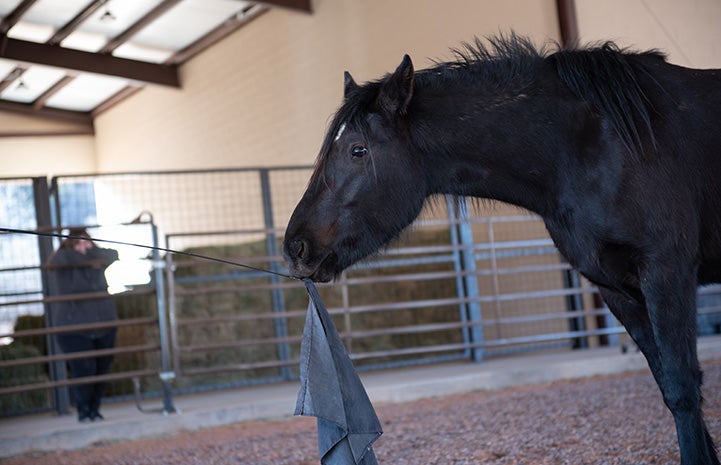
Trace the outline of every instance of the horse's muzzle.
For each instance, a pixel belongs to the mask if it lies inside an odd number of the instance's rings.
[[[326,254],[319,259],[313,257],[313,250],[308,240],[296,238],[284,241],[283,246],[283,255],[288,265],[289,271],[291,276],[298,279],[310,279],[316,282],[327,282],[332,280],[336,275],[333,264],[335,263],[334,254]]]

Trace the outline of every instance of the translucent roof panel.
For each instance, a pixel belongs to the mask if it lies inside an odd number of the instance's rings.
[[[0,81],[2,80],[11,73],[13,69],[17,68],[17,64],[14,62],[2,59],[0,59]]]
[[[0,0],[0,16],[5,17],[14,10],[20,4],[22,0]]]
[[[162,0],[110,0],[87,19],[72,33],[62,42],[62,46],[87,51],[97,51],[109,41],[122,33],[129,28],[158,5]]]
[[[123,44],[113,51],[113,55],[118,57],[154,63],[161,63],[167,60],[173,55],[174,51],[157,47],[146,46],[132,42],[128,42]]]
[[[56,31],[66,24],[87,6],[91,2],[88,0],[38,0],[23,16],[21,21],[9,30],[8,36],[17,39],[42,43],[47,41],[52,35]]]
[[[3,91],[0,95],[3,99],[25,103],[32,103],[57,82],[65,76],[65,72],[61,69],[44,66],[36,65],[31,67],[26,71],[11,85]]]
[[[68,110],[79,111],[90,111],[128,85],[127,81],[123,79],[113,77],[90,74],[82,74],[77,77],[67,85],[47,100],[46,105],[52,107]]]
[[[204,0],[186,0],[179,3],[159,19],[141,31],[130,40],[140,45],[179,51],[193,43],[229,18],[240,12],[250,4],[235,0],[219,0],[211,2]]]
[[[63,40],[61,45],[64,47],[79,50],[90,52],[95,52],[99,50],[108,42],[108,38],[105,34],[82,31],[76,31]]]
[[[52,25],[33,23],[25,21],[20,21],[11,28],[8,32],[8,37],[16,39],[40,43],[46,42],[55,33],[55,29]]]

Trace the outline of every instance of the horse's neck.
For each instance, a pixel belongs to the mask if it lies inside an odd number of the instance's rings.
[[[434,140],[429,143],[427,171],[431,176],[430,184],[434,193],[474,196],[499,200],[517,205],[543,215],[553,209],[558,189],[559,170],[563,165],[562,159],[574,149],[568,141],[574,140],[574,131],[578,130],[579,121],[574,121],[574,112],[579,113],[577,108],[562,108],[561,104],[550,100],[519,95],[514,98],[500,99],[492,104],[471,98],[459,99],[446,106],[443,115],[436,114],[422,122],[428,136],[434,133]]]

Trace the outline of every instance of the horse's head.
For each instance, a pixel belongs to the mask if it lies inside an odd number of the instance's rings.
[[[299,278],[310,278],[316,281],[330,281],[355,262],[375,252],[390,241],[417,217],[429,192],[419,158],[414,156],[409,135],[409,109],[413,95],[414,70],[410,58],[406,56],[395,72],[380,80],[360,86],[346,72],[344,101],[329,128],[308,187],[292,215],[286,231],[283,249],[291,274]]]

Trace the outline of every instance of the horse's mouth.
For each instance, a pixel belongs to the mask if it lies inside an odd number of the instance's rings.
[[[321,260],[314,266],[301,262],[290,263],[289,268],[290,275],[294,278],[304,280],[309,279],[315,282],[329,282],[335,279],[341,273],[338,270],[338,261],[336,253],[329,253],[326,257]]]

